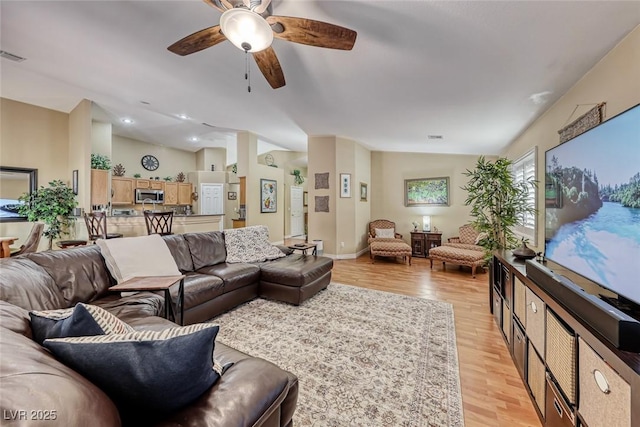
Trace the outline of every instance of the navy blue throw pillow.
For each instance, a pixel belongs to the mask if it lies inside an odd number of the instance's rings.
[[[113,333],[120,334],[134,331],[134,329],[107,311],[97,306],[80,303],[73,308],[56,310],[40,311],[32,311],[29,313],[31,320],[31,324],[33,335],[33,339],[41,345],[45,339],[109,334]]]
[[[227,366],[222,366],[213,359],[214,342],[220,326],[212,324],[195,324],[161,331],[141,331],[117,335],[113,334],[87,337],[48,339],[43,343],[56,357],[107,392],[125,414],[135,411],[139,414],[149,413],[155,416],[175,411],[195,400],[218,380]]]

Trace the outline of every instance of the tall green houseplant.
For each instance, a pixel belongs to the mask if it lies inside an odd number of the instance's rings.
[[[486,233],[486,237],[479,242],[486,250],[489,257],[494,250],[507,250],[515,248],[521,240],[513,231],[513,227],[520,223],[525,214],[536,215],[536,209],[528,202],[529,186],[536,187],[537,182],[533,180],[526,182],[516,182],[511,171],[512,161],[506,158],[499,158],[494,162],[486,160],[484,156],[480,156],[477,161],[476,168],[472,171],[468,170],[463,174],[469,178],[468,183],[462,187],[468,194],[464,204],[471,207],[471,215],[475,218],[472,224],[480,233]]]
[[[20,214],[27,217],[28,221],[40,221],[45,223],[47,227],[43,234],[48,238],[48,249],[52,249],[53,240],[58,238],[64,234],[68,234],[69,227],[73,224],[75,218],[71,216],[77,203],[73,190],[60,180],[49,181],[49,187],[42,186],[31,193],[24,193],[19,199],[22,203],[18,209]]]

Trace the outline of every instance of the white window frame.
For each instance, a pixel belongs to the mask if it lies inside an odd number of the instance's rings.
[[[515,183],[519,183],[530,179],[537,180],[537,145],[512,163],[512,172]],[[537,214],[531,215],[528,214],[524,224],[520,223],[513,228],[513,232],[517,235],[526,239],[534,245],[532,246],[537,246]],[[537,202],[536,187],[529,186],[529,199],[532,206],[537,211]]]

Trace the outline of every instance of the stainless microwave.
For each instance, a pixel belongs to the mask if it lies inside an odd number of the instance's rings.
[[[135,190],[135,203],[164,203],[164,190],[142,189],[139,188]]]

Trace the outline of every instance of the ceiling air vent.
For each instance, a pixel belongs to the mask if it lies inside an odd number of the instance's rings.
[[[426,137],[430,140],[443,140],[443,135],[429,135]]]
[[[21,62],[25,60],[27,59],[22,57],[15,55],[6,51],[0,50],[0,57],[4,58],[17,62]]]

